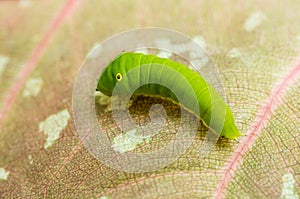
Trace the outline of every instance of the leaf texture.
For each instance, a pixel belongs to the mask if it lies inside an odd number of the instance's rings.
[[[299,62],[300,48],[300,5],[297,0],[278,2],[268,0],[260,1],[150,1],[146,4],[141,1],[81,1],[69,0],[64,2],[60,1],[30,1],[26,4],[15,1],[0,1],[0,55],[8,58],[0,75],[0,198],[176,198],[297,198],[300,194],[300,90],[300,66]],[[155,26],[171,28],[191,36],[203,38],[202,44],[220,71],[228,102],[234,114],[237,125],[244,136],[236,141],[221,138],[207,157],[199,160],[199,148],[204,144],[205,128],[201,125],[193,143],[184,154],[169,166],[154,172],[134,174],[118,171],[105,165],[90,154],[78,137],[72,115],[72,92],[74,80],[82,62],[93,45],[118,32],[136,27]],[[137,97],[129,111],[137,123],[147,123],[149,119],[147,115],[150,105],[160,102],[167,108],[168,124],[164,130],[165,134],[155,136],[151,143],[139,144],[134,152],[143,152],[155,150],[165,145],[173,138],[180,123],[179,107],[167,101],[146,97]],[[67,109],[71,116],[64,127],[53,125],[53,132],[59,133],[59,138],[45,149],[47,135],[39,131],[39,125],[52,115],[57,114]],[[111,140],[120,134],[110,111],[103,112],[102,106],[97,112],[100,123],[105,125],[105,132]],[[31,79],[39,79],[43,82],[37,93],[28,97],[23,96],[26,82]]]

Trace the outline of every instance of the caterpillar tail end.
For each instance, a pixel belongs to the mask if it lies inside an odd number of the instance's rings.
[[[241,132],[239,132],[235,125],[230,128],[227,128],[223,129],[222,134],[221,132],[221,136],[223,136],[229,139],[234,140],[243,135]]]

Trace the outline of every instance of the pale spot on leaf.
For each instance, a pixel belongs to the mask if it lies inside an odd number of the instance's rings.
[[[107,196],[103,196],[98,199],[108,199],[108,197]]]
[[[33,160],[32,155],[28,155],[29,164],[31,164],[29,165],[33,164]]]
[[[207,46],[205,41],[203,37],[201,36],[195,36],[193,39],[194,42],[198,44],[201,48],[206,49]]]
[[[294,176],[290,173],[286,173],[288,174],[283,175],[282,180],[282,186],[281,199],[299,199],[299,197],[297,193],[295,193],[295,189],[294,184],[295,186],[295,181]]]
[[[64,129],[67,125],[70,118],[70,115],[67,109],[64,110],[56,114],[51,115],[42,122],[39,123],[39,131],[41,132],[43,131],[46,136],[47,134],[47,139],[45,144],[44,147],[45,149],[52,145],[59,137],[60,131]]]
[[[102,93],[98,91],[95,91],[94,93],[95,103],[98,105],[102,106],[106,106],[106,109],[105,107],[104,112],[107,112],[112,111],[112,106],[111,101],[115,96],[110,97],[105,95]]]
[[[148,142],[150,138],[142,136],[137,134],[137,130],[135,129],[129,131],[124,134],[121,134],[117,136],[113,139],[113,144],[112,146],[114,150],[119,152],[122,153],[133,150],[135,149],[137,145],[142,143],[145,141],[147,141]]]
[[[3,55],[0,55],[0,75],[1,75],[9,61],[9,58]]]
[[[98,91],[95,91],[94,94],[95,99],[97,104],[101,105],[102,106],[107,105],[111,102],[111,98],[110,97],[105,95]]]
[[[241,53],[237,48],[233,48],[228,52],[227,56],[231,58],[237,58],[241,57],[242,54]]]
[[[244,25],[244,29],[249,32],[253,31],[255,29],[259,26],[260,26],[264,19],[265,21],[266,17],[263,13],[259,12],[254,12],[256,13],[252,13],[245,22]]]
[[[189,68],[196,70],[198,70],[203,67],[207,65],[208,63],[209,65],[209,57],[202,57],[204,58],[193,59],[190,61],[191,65],[189,65]]]
[[[144,48],[140,48],[142,49],[138,49],[133,52],[137,53],[148,54],[148,50]]]
[[[25,85],[25,88],[23,92],[23,97],[26,97],[37,96],[41,89],[43,82],[43,80],[39,77],[35,77],[28,79]]]
[[[32,3],[32,1],[30,0],[20,0],[19,2],[19,6],[22,7],[26,8],[24,7],[30,7]]]
[[[0,180],[7,180],[9,173],[9,171],[7,171],[3,168],[0,168]]]
[[[173,55],[172,54],[171,52],[164,51],[160,51],[157,55],[158,57],[165,58],[169,58]]]

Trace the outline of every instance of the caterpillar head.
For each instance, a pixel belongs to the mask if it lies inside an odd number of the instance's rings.
[[[126,71],[132,67],[134,65],[130,62],[131,58],[130,60],[131,53],[122,53],[116,57],[105,69],[100,76],[97,86],[96,91],[99,91],[108,96],[111,96],[115,87],[117,83],[122,81],[123,77],[126,73]]]
[[[115,73],[111,71],[111,66],[109,65],[100,76],[97,86],[96,91],[99,91],[104,94],[108,96],[111,96],[115,86],[117,82],[121,81],[123,76],[121,72],[115,72]]]

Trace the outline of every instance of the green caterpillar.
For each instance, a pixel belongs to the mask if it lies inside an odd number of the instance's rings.
[[[143,79],[149,82],[149,84],[140,86],[133,94],[154,95],[170,99],[176,102],[180,102],[186,109],[192,112],[203,121],[205,125],[220,135],[230,139],[235,139],[242,135],[238,130],[235,124],[232,112],[222,98],[213,87],[206,82],[198,73],[190,69],[184,65],[166,58],[161,58],[154,55],[147,55],[139,53],[125,52],[115,58],[105,69],[100,76],[96,90],[101,92],[107,96],[111,96],[117,83],[123,80],[126,86],[122,89],[125,93],[138,85]],[[189,85],[197,96],[196,103],[192,101],[192,97],[186,93],[186,86],[182,79],[182,78],[187,80]],[[124,78],[127,72],[142,65],[146,65],[149,67],[137,71],[134,76],[128,79]],[[151,79],[155,79],[169,85],[168,87],[157,84],[151,83]],[[178,93],[181,93],[183,100],[179,101],[175,94],[170,90],[174,90]],[[212,106],[217,113],[217,117],[212,118]],[[161,67],[157,67],[158,64]]]

